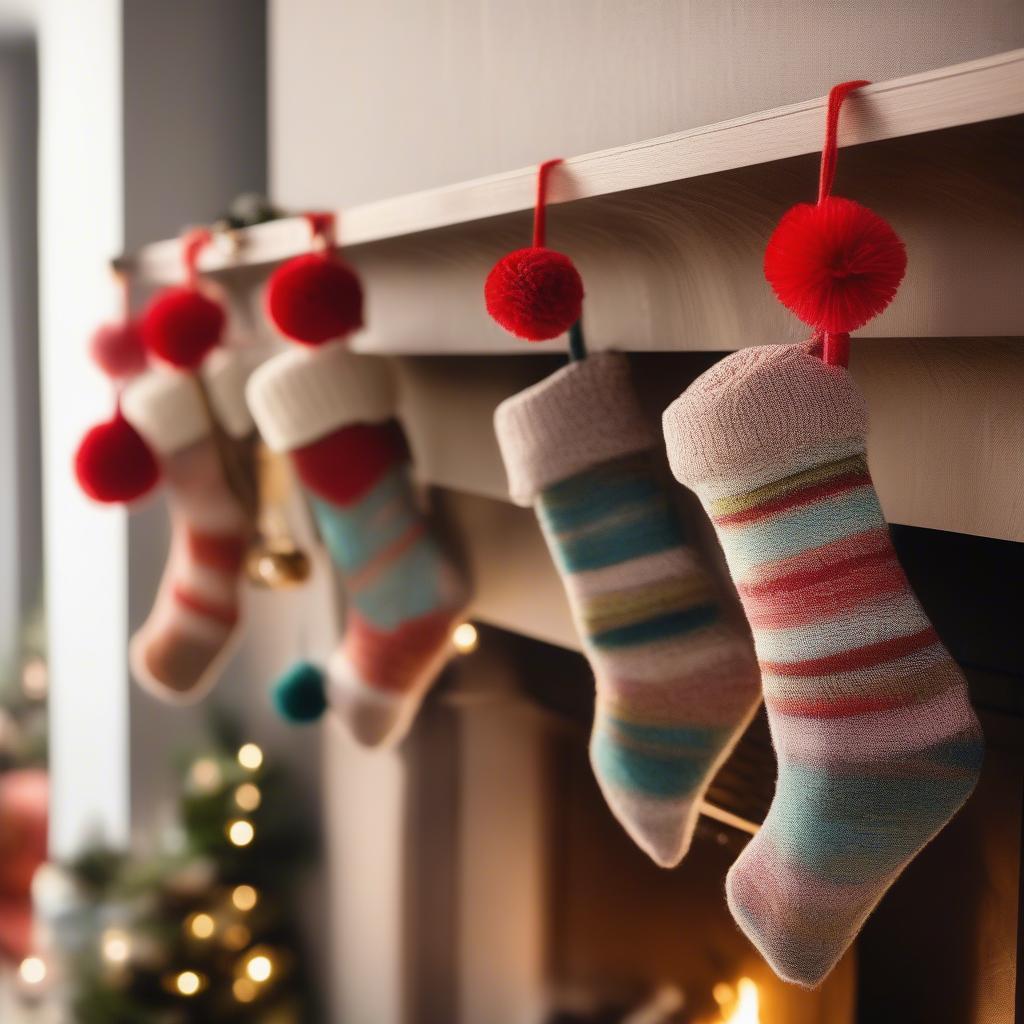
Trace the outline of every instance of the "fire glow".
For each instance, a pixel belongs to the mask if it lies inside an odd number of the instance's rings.
[[[725,984],[716,985],[713,995],[720,1008],[722,1024],[761,1024],[758,987],[751,978],[741,977],[734,988]]]

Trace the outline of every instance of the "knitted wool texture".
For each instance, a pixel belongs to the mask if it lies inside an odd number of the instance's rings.
[[[571,365],[499,406],[494,421],[514,501],[534,505],[549,547],[560,572],[598,689],[590,751],[593,769],[610,808],[638,845],[662,866],[676,865],[688,849],[705,789],[759,704],[757,673],[749,640],[725,620],[711,577],[687,539],[670,501],[663,459],[654,451],[660,441],[638,405],[624,356],[603,353]]]
[[[982,736],[962,676],[921,609],[897,560],[866,464],[866,404],[847,370],[821,363],[808,344],[747,349],[730,356],[703,375],[665,413],[663,430],[676,478],[696,491],[714,522],[755,637],[770,725],[779,763],[776,795],[763,827],[730,870],[727,881],[728,902],[737,922],[782,978],[808,986],[818,985],[848,948],[871,911],[908,862],[947,823],[973,790],[982,757]]]
[[[269,361],[253,376],[248,393],[250,407],[264,438],[274,449],[287,450],[307,491],[322,538],[342,578],[348,600],[344,636],[327,663],[327,700],[358,741],[370,747],[399,741],[406,732],[424,696],[450,654],[450,631],[467,597],[464,580],[442,551],[415,499],[404,437],[393,417],[394,397],[386,364],[376,358],[353,355],[336,343],[315,349],[289,351]]]
[[[188,374],[156,370],[140,376],[127,386],[122,397],[123,413],[159,458],[171,520],[171,548],[152,613],[130,642],[130,662],[134,677],[163,700],[196,701],[214,685],[233,645],[240,617],[242,564],[251,536],[251,524],[227,482],[195,381]],[[209,357],[202,370],[215,412],[229,435],[239,441],[250,437],[253,425],[244,401],[245,382],[253,361],[246,352],[221,349]]]

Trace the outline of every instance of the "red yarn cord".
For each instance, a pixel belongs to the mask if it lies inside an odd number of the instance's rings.
[[[533,233],[533,247],[546,247],[546,201],[548,178],[552,168],[563,162],[563,158],[554,158],[541,163],[538,168]]]
[[[819,183],[818,204],[830,195],[836,171],[838,146],[837,141],[839,115],[841,106],[845,98],[853,91],[871,83],[865,80],[853,80],[836,85],[830,91],[828,101],[825,141],[822,154]]]
[[[846,333],[835,333],[827,332],[823,335],[821,359],[826,365],[846,367],[849,365],[850,345],[850,335]]]
[[[333,249],[336,243],[337,221],[337,215],[330,211],[310,211],[303,215],[310,228],[315,249],[319,243],[326,252]]]
[[[183,257],[188,285],[193,288],[197,287],[198,279],[197,261],[201,252],[212,240],[212,232],[207,228],[203,227],[190,230],[183,237]]]
[[[821,159],[818,200],[819,205],[830,196],[836,172],[838,152],[838,126],[840,110],[843,102],[850,93],[870,83],[866,80],[854,80],[838,84],[831,89],[828,98],[825,139]],[[848,333],[826,333],[822,337],[822,359],[827,365],[848,367],[850,341]]]

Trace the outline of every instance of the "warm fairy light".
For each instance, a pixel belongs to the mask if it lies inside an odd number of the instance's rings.
[[[237,923],[228,926],[223,933],[222,940],[225,947],[231,950],[239,951],[247,947],[252,937],[250,930],[243,925]]]
[[[255,908],[258,901],[258,893],[252,886],[243,884],[235,887],[232,893],[232,902],[235,908],[242,912],[248,912]]]
[[[469,654],[477,648],[479,639],[476,627],[471,622],[463,622],[456,627],[452,634],[452,641],[457,650],[463,654]]]
[[[119,929],[111,929],[104,932],[101,941],[101,947],[103,958],[111,964],[124,964],[130,959],[131,951],[131,945],[130,938],[127,933]]]
[[[201,758],[194,762],[191,768],[191,780],[196,788],[204,792],[211,792],[219,788],[222,782],[222,775],[220,767],[216,760],[209,758]]]
[[[260,805],[262,798],[261,790],[254,783],[243,783],[236,788],[234,795],[234,799],[237,806],[242,810],[246,812],[251,812],[256,810]]]
[[[35,986],[42,984],[47,976],[47,967],[43,960],[36,956],[30,956],[21,961],[18,971],[20,978],[26,985]]]
[[[192,996],[198,993],[202,984],[202,979],[195,971],[185,971],[178,974],[175,980],[175,986],[178,992],[182,995],[188,997]]]
[[[760,1024],[759,1003],[759,995],[757,986],[753,980],[747,977],[743,977],[737,982],[736,991],[736,1000],[732,1012],[728,1017],[724,1017],[725,1024]]]
[[[263,753],[260,747],[254,743],[246,743],[239,750],[237,756],[238,761],[241,766],[246,769],[252,771],[259,769],[263,762]]]
[[[246,977],[236,979],[233,983],[232,988],[233,994],[236,1000],[241,1003],[250,1003],[255,999],[258,993],[258,989],[255,983]]]
[[[31,700],[41,700],[46,697],[48,690],[48,670],[47,663],[41,658],[33,658],[24,664],[22,671],[22,688],[25,695]]]
[[[262,954],[251,956],[246,964],[246,973],[253,982],[259,983],[263,983],[269,980],[273,972],[273,963],[269,956]]]
[[[189,919],[188,928],[192,935],[196,938],[202,940],[206,940],[213,936],[216,928],[214,919],[210,914],[204,913],[196,913]]]
[[[712,996],[720,1008],[724,1007],[730,1004],[735,1000],[736,996],[734,988],[727,983],[723,982],[716,983],[712,990]]]
[[[238,819],[229,823],[227,831],[228,838],[233,845],[240,847],[248,846],[253,840],[256,833],[253,826],[250,822],[242,819]]]

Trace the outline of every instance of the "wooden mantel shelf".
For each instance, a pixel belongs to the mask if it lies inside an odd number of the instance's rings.
[[[818,98],[616,148],[569,158],[552,177],[549,200],[553,205],[615,194],[782,160],[816,152],[821,147],[826,99]],[[843,147],[888,140],[1024,114],[1024,48],[865,87],[849,99],[842,118],[840,142]],[[535,169],[531,167],[339,210],[342,241],[346,248],[526,211],[533,207]],[[305,251],[309,244],[309,229],[301,218],[291,217],[234,233],[203,253],[198,264],[203,273],[273,263]],[[182,277],[180,242],[170,239],[145,246],[134,257],[139,278],[152,284],[171,283]]]

